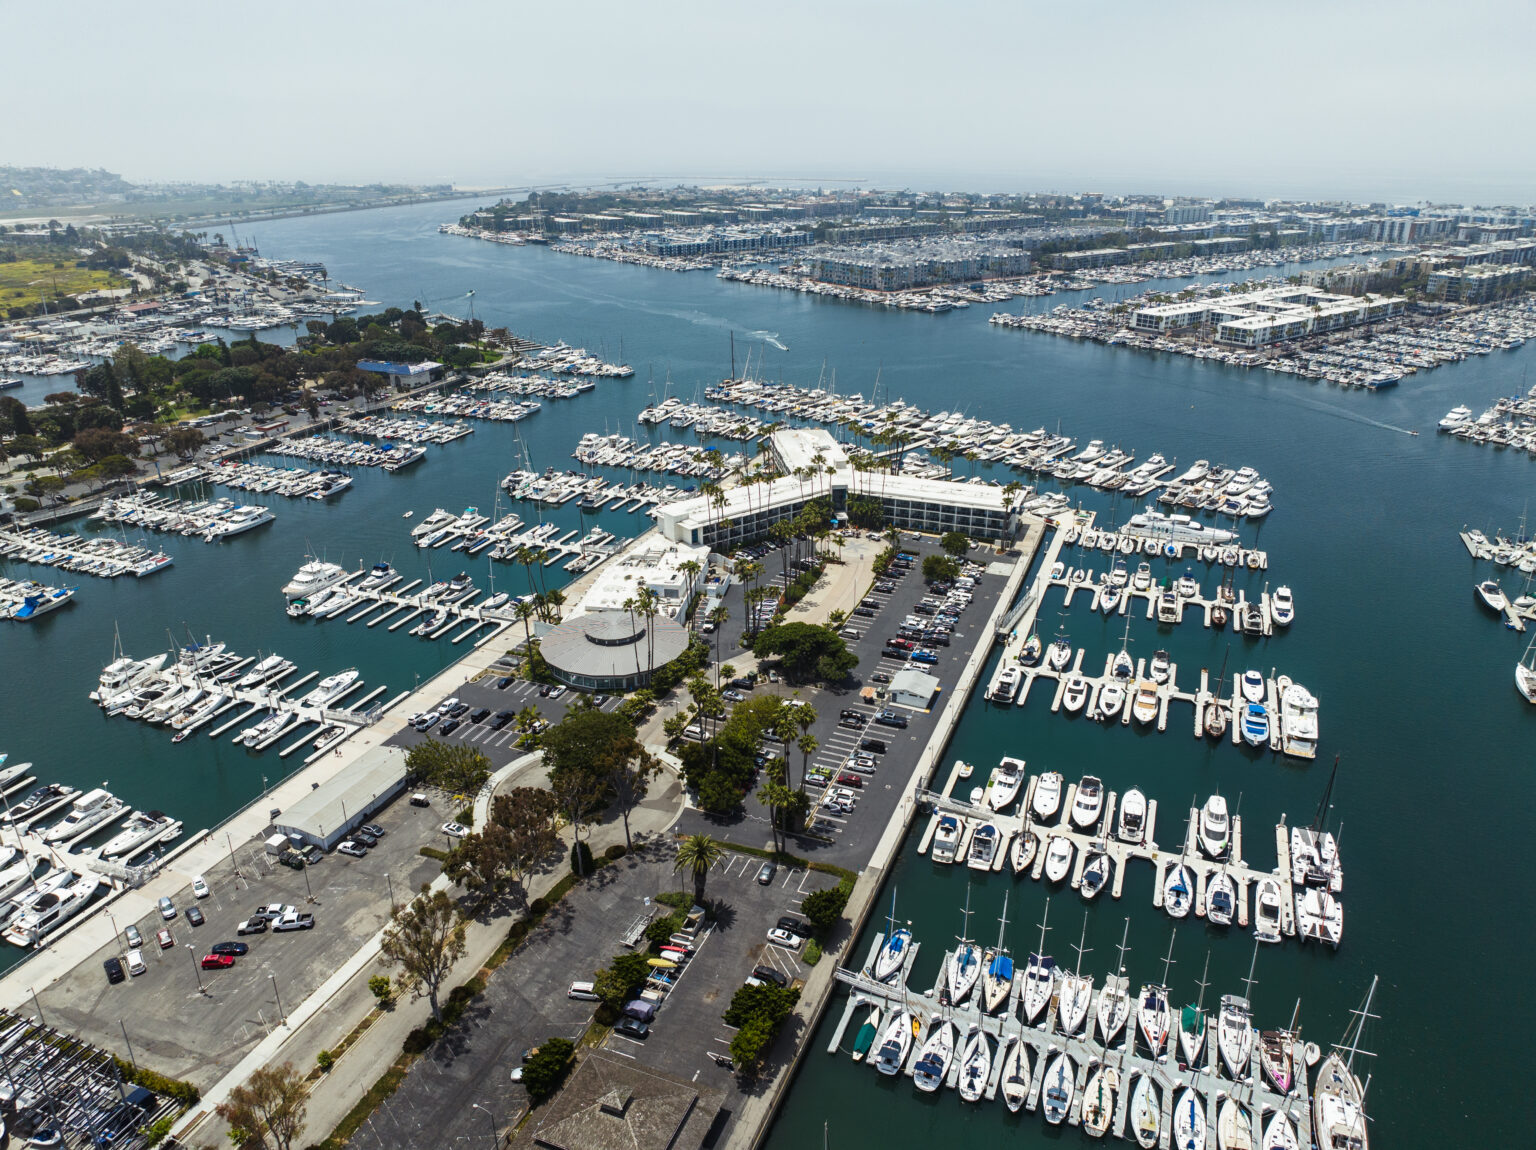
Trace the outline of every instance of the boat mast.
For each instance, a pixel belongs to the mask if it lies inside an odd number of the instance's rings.
[[[971,885],[968,881],[966,903],[963,912],[963,919],[962,936],[957,936],[957,940],[961,945],[962,949],[972,941],[968,938],[968,929],[969,919],[972,913],[970,906]]]
[[[1045,901],[1042,921],[1039,925],[1041,933],[1039,947],[1036,954],[1042,958],[1045,957],[1045,937],[1048,929],[1047,925],[1050,900],[1049,895]]]
[[[1349,1044],[1341,1049],[1347,1049],[1346,1068],[1352,1073],[1353,1058],[1359,1053],[1374,1058],[1374,1052],[1359,1050],[1359,1041],[1363,1032],[1364,1023],[1368,1019],[1380,1019],[1379,1015],[1371,1014],[1370,1008],[1379,977],[1374,975],[1363,1008],[1351,1009],[1350,1013],[1356,1017],[1346,1034]]]
[[[1170,934],[1170,942],[1168,953],[1165,957],[1164,962],[1164,973],[1161,985],[1166,993],[1168,983],[1168,971],[1170,966],[1175,963],[1171,956],[1177,931],[1175,926]]]
[[[1329,779],[1319,803],[1311,829],[1316,833],[1321,832],[1331,803],[1331,798],[1341,755],[1336,755]]]
[[[1080,941],[1075,948],[1078,958],[1075,974],[1080,978],[1083,959],[1083,954],[1091,952],[1092,948],[1085,948],[1084,944],[1086,939],[1086,929],[1088,918],[1088,913],[1085,908],[1083,926]]]
[[[1125,916],[1122,941],[1118,948],[1119,952],[1119,962],[1118,973],[1124,975],[1126,970],[1124,960],[1126,951],[1129,949],[1127,945],[1129,922],[1129,916]]]
[[[1243,979],[1247,992],[1246,997],[1251,1007],[1252,987],[1256,982],[1253,976],[1255,967],[1259,944],[1256,938],[1248,976]]]
[[[1204,994],[1209,984],[1207,979],[1210,954],[1209,947],[1208,949],[1205,964],[1201,979],[1198,983],[1200,989],[1200,993],[1197,1000],[1197,1007],[1203,1014],[1203,1000]]]
[[[1008,952],[1004,944],[1004,935],[1007,921],[1006,916],[1008,897],[1008,892],[1005,890],[1004,900],[1002,914],[1000,921],[999,937],[996,949],[998,954],[1004,954]]]

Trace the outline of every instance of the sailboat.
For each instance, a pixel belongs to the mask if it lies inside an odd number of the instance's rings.
[[[1226,677],[1226,671],[1230,648],[1229,644],[1212,694],[1205,705],[1204,729],[1207,736],[1219,739],[1225,734],[1228,719],[1227,708],[1221,701]]]
[[[1005,1004],[1012,989],[1014,976],[1013,960],[1004,944],[1008,892],[1005,891],[1003,910],[1000,922],[999,938],[996,947],[989,949],[983,957],[982,987],[983,1009],[988,1013],[995,1013]]]
[[[970,914],[970,888],[968,883],[962,936],[956,938],[959,944],[950,956],[946,968],[946,988],[950,1005],[959,1005],[968,998],[978,979],[981,967],[979,947],[966,936]]]
[[[1130,1114],[1132,1128],[1138,1145],[1144,1150],[1150,1150],[1158,1145],[1161,1123],[1161,1102],[1158,1089],[1150,1075],[1144,1072],[1137,1075],[1137,1084],[1132,1092]]]
[[[1115,1097],[1119,1084],[1118,1073],[1114,1068],[1100,1064],[1094,1067],[1085,1084],[1082,1108],[1082,1125],[1090,1136],[1101,1137],[1107,1132],[1115,1110]]]
[[[899,973],[905,961],[912,936],[911,928],[905,927],[897,929],[894,924],[895,892],[893,891],[891,912],[888,918],[888,932],[874,963],[873,975],[876,981],[885,982],[889,981]]]
[[[1258,1044],[1259,1059],[1263,1074],[1281,1094],[1288,1094],[1295,1083],[1294,1043],[1296,1039],[1294,1014],[1291,1028],[1286,1030],[1260,1032]]]
[[[929,1035],[921,1048],[913,1073],[914,1083],[920,1091],[930,1093],[935,1092],[943,1082],[950,1060],[954,1057],[955,1039],[955,1027],[951,1022],[935,1017],[930,1025]]]
[[[1294,1125],[1286,1112],[1277,1110],[1273,1114],[1263,1133],[1262,1150],[1299,1150],[1299,1145]]]
[[[871,1060],[878,1073],[889,1076],[896,1075],[904,1065],[914,1036],[913,1017],[904,1010],[894,1010],[888,1017]]]
[[[1515,671],[1515,680],[1518,692],[1530,703],[1536,704],[1536,635],[1534,635],[1524,654],[1517,663]]]
[[[1193,874],[1185,864],[1181,862],[1169,869],[1164,879],[1163,900],[1164,909],[1175,918],[1182,918],[1187,916],[1194,900],[1193,887],[1194,883]]]
[[[968,1102],[976,1102],[980,1100],[987,1085],[992,1065],[992,1050],[986,1034],[978,1024],[970,1029],[961,1047],[960,1055],[958,1088],[961,1099]]]
[[[1242,1082],[1250,1079],[1253,1048],[1253,1031],[1251,1023],[1251,1008],[1248,998],[1236,995],[1224,995],[1221,1000],[1218,1018],[1218,1046],[1223,1065],[1234,1081]],[[1258,949],[1256,941],[1248,977],[1244,980],[1251,994],[1252,977]]]
[[[1252,1124],[1248,1110],[1230,1095],[1222,1101],[1218,1111],[1217,1130],[1217,1150],[1253,1150]]]
[[[1047,1122],[1053,1125],[1059,1125],[1064,1121],[1070,1108],[1075,1087],[1075,1068],[1071,1059],[1065,1051],[1057,1051],[1045,1070],[1045,1086],[1042,1101]]]
[[[1082,934],[1076,950],[1078,955],[1077,968],[1070,974],[1063,974],[1059,984],[1057,1021],[1062,1034],[1070,1038],[1078,1033],[1087,1021],[1089,1006],[1092,998],[1093,978],[1082,974],[1082,959],[1085,952],[1086,928],[1088,915],[1085,910]]]
[[[1186,1086],[1179,1091],[1174,1104],[1172,1139],[1172,1146],[1177,1150],[1206,1150],[1206,1122],[1203,1100],[1193,1086]]]
[[[1013,1038],[1011,1047],[1004,1062],[1000,1087],[1009,1111],[1017,1113],[1027,1098],[1032,1076],[1029,1045]]]
[[[861,1061],[871,1048],[879,1032],[882,1018],[882,1007],[878,1002],[872,1004],[868,1015],[856,1035],[852,1053],[852,1061]]]
[[[1127,915],[1121,944],[1119,946],[1120,958],[1118,975],[1106,979],[1106,984],[1099,997],[1097,1007],[1097,1018],[1101,1041],[1107,1047],[1123,1029],[1129,1017],[1129,1003],[1125,973],[1124,958],[1127,947],[1129,920]]]
[[[1210,953],[1208,949],[1204,972],[1199,982],[1200,992],[1197,1004],[1185,1006],[1181,1013],[1179,1033],[1180,1049],[1184,1065],[1192,1068],[1197,1066],[1206,1041],[1206,1018],[1203,1011],[1203,997],[1208,984],[1207,978]]]
[[[1167,982],[1167,971],[1172,962],[1171,954],[1176,932],[1170,937],[1169,953],[1165,958],[1164,980],[1162,984],[1143,986],[1139,995],[1138,1024],[1142,1035],[1154,1058],[1160,1055],[1166,1042],[1171,1024],[1171,1015]]]
[[[1365,1088],[1353,1071],[1353,1059],[1360,1053],[1359,1042],[1365,1021],[1376,1016],[1369,1013],[1378,980],[1374,977],[1363,1008],[1352,1012],[1356,1017],[1345,1037],[1349,1045],[1334,1048],[1320,1066],[1313,1085],[1312,1107],[1315,1143],[1327,1150],[1368,1150],[1368,1123],[1364,1108]]]
[[[1025,970],[1022,1000],[1025,1022],[1032,1025],[1040,1016],[1049,1002],[1054,989],[1054,960],[1043,952],[1047,926],[1049,903],[1047,898],[1040,927],[1041,935],[1039,951],[1031,953]]]

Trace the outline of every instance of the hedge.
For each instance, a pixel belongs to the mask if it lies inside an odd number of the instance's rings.
[[[114,1056],[114,1060],[124,1080],[175,1100],[185,1107],[195,1105],[201,1098],[198,1088],[189,1082],[173,1079]]]

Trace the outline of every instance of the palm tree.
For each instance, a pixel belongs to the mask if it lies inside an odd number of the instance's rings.
[[[636,597],[630,596],[621,605],[621,609],[629,613],[632,631],[636,625],[635,618],[639,605]],[[644,676],[640,663],[639,644],[638,641],[630,644],[634,651],[636,663],[636,686],[639,686]]]
[[[521,600],[517,604],[514,612],[517,619],[523,622],[525,627],[526,647],[531,657],[532,650],[531,621],[537,611],[533,604],[525,600]]]
[[[760,799],[768,809],[770,814],[770,825],[773,833],[775,852],[782,852],[787,844],[787,821],[785,817],[788,811],[798,803],[799,793],[780,782],[766,782],[759,790]]]
[[[714,863],[722,858],[725,852],[721,844],[707,835],[700,834],[688,837],[679,844],[677,856],[674,863],[674,873],[689,871],[692,875],[695,904],[703,906],[704,902],[707,876]]]
[[[797,739],[797,746],[802,754],[802,771],[800,779],[799,793],[804,796],[808,769],[809,759],[819,747],[819,742],[815,736],[806,731]]]

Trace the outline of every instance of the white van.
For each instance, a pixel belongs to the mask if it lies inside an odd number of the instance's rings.
[[[594,983],[587,981],[574,981],[568,987],[567,998],[588,1001],[600,1001],[600,996],[596,993]]]
[[[145,973],[147,969],[143,961],[140,950],[132,949],[126,952],[126,963],[129,974],[135,976]]]

